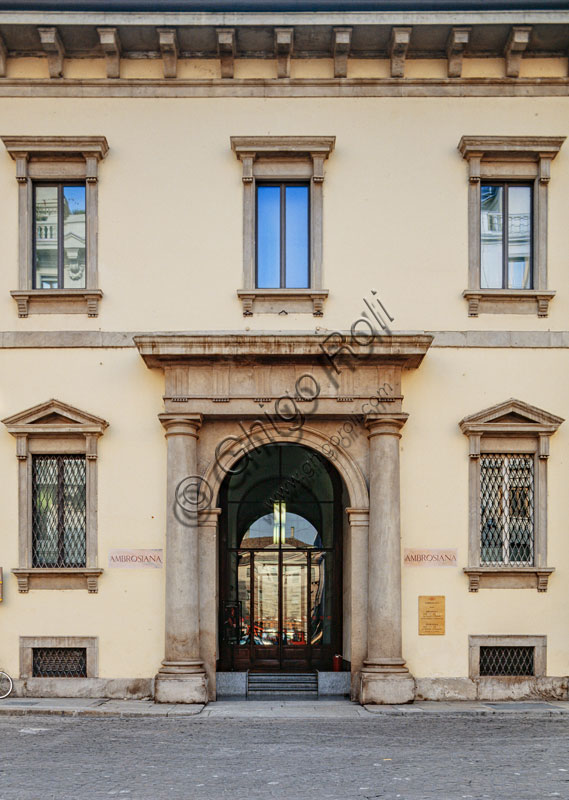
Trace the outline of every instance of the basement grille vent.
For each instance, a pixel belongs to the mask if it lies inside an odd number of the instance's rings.
[[[33,648],[33,677],[46,678],[87,678],[87,663],[86,648],[46,647]]]
[[[480,676],[531,676],[535,675],[534,656],[535,647],[531,646],[480,646]]]

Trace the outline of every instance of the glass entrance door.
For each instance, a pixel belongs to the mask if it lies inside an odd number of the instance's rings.
[[[327,466],[318,460],[311,480],[296,481],[291,492],[282,492],[283,471],[316,455],[302,447],[293,445],[271,445],[261,449],[266,462],[255,471],[254,481],[241,476],[239,481],[232,478],[228,483],[220,533],[220,669],[280,670],[301,672],[313,669],[331,669],[332,656],[341,648],[341,510]]]

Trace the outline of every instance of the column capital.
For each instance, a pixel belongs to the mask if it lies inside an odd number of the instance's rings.
[[[345,509],[348,516],[350,527],[369,527],[369,508],[354,508],[350,507]]]
[[[218,523],[218,518],[222,511],[222,508],[206,508],[208,509],[199,510],[197,515],[198,519],[198,527],[216,527]]]
[[[202,424],[203,418],[201,414],[171,413],[163,413],[158,415],[160,421],[166,432],[166,437],[173,435],[181,435],[197,437]]]
[[[369,432],[368,439],[378,435],[387,435],[401,437],[401,430],[407,420],[409,415],[405,413],[389,413],[384,414],[371,414],[366,416],[365,424]]]

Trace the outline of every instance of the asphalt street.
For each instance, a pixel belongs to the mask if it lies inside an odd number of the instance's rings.
[[[213,717],[175,718],[145,718],[37,716],[0,717],[0,800],[69,800],[116,797],[128,800],[199,800],[281,798],[289,800],[373,798],[411,800],[483,800],[538,800],[553,797],[569,800],[569,715],[501,714],[496,716],[407,714],[402,716],[369,714],[355,717],[226,719]]]

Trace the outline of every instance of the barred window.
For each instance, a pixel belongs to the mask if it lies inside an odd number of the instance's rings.
[[[87,648],[51,647],[38,647],[33,649],[32,673],[33,677],[46,678],[76,678],[87,677]]]
[[[84,455],[33,455],[32,467],[32,567],[86,567],[86,460]]]
[[[479,672],[480,676],[535,676],[535,666],[534,662],[535,648],[531,646],[480,646],[480,653]]]
[[[480,461],[480,565],[506,565],[529,566],[534,565],[534,456],[530,454],[484,454]]]

